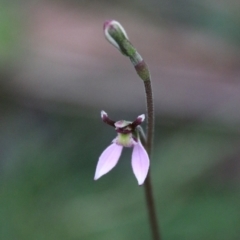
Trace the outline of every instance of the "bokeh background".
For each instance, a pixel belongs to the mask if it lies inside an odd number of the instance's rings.
[[[106,240],[139,239],[150,239],[150,234],[143,188],[138,186],[130,168],[131,149],[125,150],[117,167],[110,173],[95,182],[93,178],[98,157],[116,135],[113,129],[101,122],[100,111],[105,110],[113,120],[134,120],[136,116],[145,112],[144,88],[129,61],[105,40],[102,29],[103,22],[108,19],[116,19],[122,23],[130,38],[151,69],[155,101],[156,119],[155,146],[151,165],[153,186],[163,239],[170,240],[217,240],[240,240],[240,13],[240,2],[236,0],[161,0],[103,1],[59,0],[46,1],[0,0],[0,240],[81,240],[102,239]]]

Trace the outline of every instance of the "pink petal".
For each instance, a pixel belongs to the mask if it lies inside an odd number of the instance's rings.
[[[142,145],[140,141],[138,143],[134,145],[132,156],[132,166],[134,174],[136,177],[139,185],[143,184],[147,176],[149,168],[150,163],[148,155],[145,149]]]
[[[99,160],[97,164],[96,172],[95,173],[94,180],[96,180],[100,178],[102,176],[107,173],[113,168],[115,167],[118,161],[121,154],[122,150],[123,147],[115,143],[112,143],[111,145],[106,148],[99,158]]]

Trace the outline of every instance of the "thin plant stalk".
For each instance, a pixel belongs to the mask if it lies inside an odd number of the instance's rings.
[[[150,80],[145,80],[144,83],[146,97],[147,111],[147,136],[146,136],[144,131],[140,125],[138,128],[138,132],[140,136],[142,142],[147,152],[148,152],[149,158],[151,158],[152,149],[153,145],[154,129],[154,109],[153,96],[151,82]],[[145,195],[147,208],[148,210],[149,219],[152,235],[153,240],[161,240],[161,238],[156,211],[151,180],[150,169],[149,172],[145,181],[144,186]]]
[[[153,96],[151,83],[150,79],[145,81],[144,82],[146,96],[147,108],[147,134],[145,146],[146,150],[148,153],[150,160],[151,158],[153,144],[154,122],[154,111]],[[152,236],[154,240],[161,240],[161,239],[158,222],[156,212],[152,187],[150,171],[149,171],[148,175],[145,181],[144,186],[146,201],[151,229],[152,233]]]

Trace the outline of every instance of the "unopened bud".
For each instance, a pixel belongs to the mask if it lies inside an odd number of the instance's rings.
[[[104,32],[106,39],[124,55],[129,57],[138,74],[143,81],[147,81],[150,80],[150,74],[147,66],[141,56],[133,46],[129,40],[129,39],[126,32],[120,23],[114,20],[109,20],[104,22]]]
[[[121,48],[120,46],[124,40],[128,40],[128,37],[124,29],[119,22],[118,22],[114,20],[109,20],[104,22],[104,31],[106,39],[114,46],[120,50],[121,52]]]
[[[134,58],[135,53],[136,55],[136,50],[132,45],[130,42],[125,30],[124,29],[119,22],[115,21],[116,20],[112,20],[110,21],[106,21],[104,24],[104,31],[106,39],[114,46],[118,49],[119,49],[121,53],[131,58]]]

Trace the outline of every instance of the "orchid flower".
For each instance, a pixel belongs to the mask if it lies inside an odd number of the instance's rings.
[[[96,180],[107,173],[115,167],[120,157],[123,147],[133,147],[132,158],[131,162],[132,166],[133,172],[137,180],[139,185],[143,184],[147,176],[149,168],[150,163],[148,155],[140,140],[137,128],[145,119],[145,115],[143,114],[137,117],[137,119],[133,122],[122,120],[118,121],[114,121],[109,118],[106,112],[101,111],[101,117],[104,122],[114,127],[117,133],[117,136],[107,148],[103,152],[100,156],[97,165],[94,180]]]

